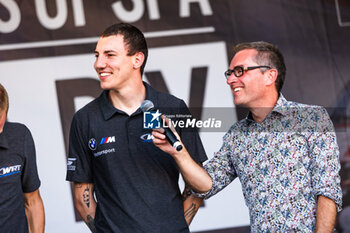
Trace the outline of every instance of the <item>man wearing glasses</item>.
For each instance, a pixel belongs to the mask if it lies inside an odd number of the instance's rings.
[[[339,168],[340,170],[339,153],[333,125],[325,109],[318,106],[313,106],[287,101],[280,92],[282,88],[286,72],[283,56],[279,50],[273,45],[265,42],[239,43],[234,49],[235,54],[225,75],[234,96],[234,104],[250,109],[247,117],[232,126],[223,138],[223,145],[210,161],[202,169],[193,162],[185,149],[179,152],[173,149],[167,142],[163,134],[157,130],[153,132],[155,145],[172,155],[182,172],[183,177],[200,198],[208,198],[217,193],[231,183],[237,176],[240,180],[245,200],[250,212],[251,232],[332,232],[334,225],[337,211],[341,210],[342,195],[340,185]]]

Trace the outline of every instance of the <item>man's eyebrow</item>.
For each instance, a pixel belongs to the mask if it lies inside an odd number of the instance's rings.
[[[113,50],[107,50],[103,51],[103,53],[117,53],[117,51]]]
[[[110,53],[117,53],[117,51],[113,50],[106,50],[102,52],[105,54]],[[95,50],[94,52],[95,54],[99,54],[99,52]]]

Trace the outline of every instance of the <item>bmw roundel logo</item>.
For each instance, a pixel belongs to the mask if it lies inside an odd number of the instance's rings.
[[[91,150],[95,150],[97,145],[96,140],[97,139],[91,138],[89,141],[88,145]]]

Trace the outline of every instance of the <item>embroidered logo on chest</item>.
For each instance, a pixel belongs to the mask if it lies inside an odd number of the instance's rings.
[[[115,142],[115,136],[111,136],[109,137],[103,137],[100,142],[100,145],[103,144]]]
[[[3,177],[11,175],[18,173],[22,172],[21,171],[21,165],[15,165],[11,166],[7,166],[0,168],[0,178]]]

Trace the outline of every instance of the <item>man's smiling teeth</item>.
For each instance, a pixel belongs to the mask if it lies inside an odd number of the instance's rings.
[[[104,77],[110,75],[110,73],[101,73],[100,76]]]
[[[232,91],[236,92],[241,90],[243,88],[238,87],[240,88],[234,88],[234,90]]]

